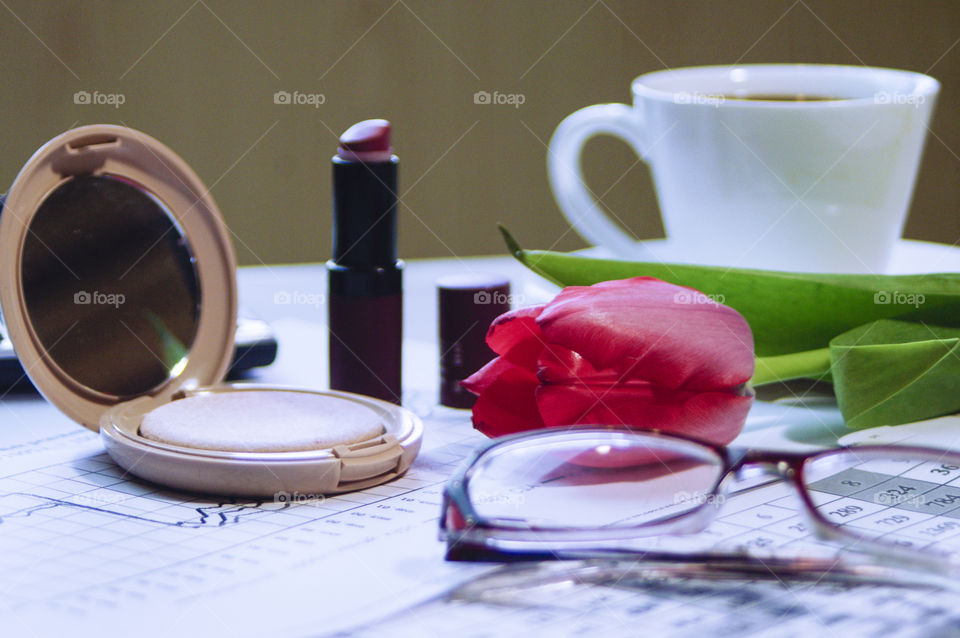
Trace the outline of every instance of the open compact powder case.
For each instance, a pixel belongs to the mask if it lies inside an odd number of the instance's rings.
[[[128,473],[168,487],[212,494],[275,497],[279,494],[320,495],[361,489],[387,481],[406,471],[419,451],[423,427],[418,417],[397,405],[358,395],[222,383],[231,362],[237,314],[236,260],[227,228],[208,190],[184,161],[164,145],[144,134],[118,125],[84,126],[59,135],[39,149],[16,177],[0,215],[0,303],[10,339],[28,375],[40,392],[70,418],[99,433],[109,455]]]

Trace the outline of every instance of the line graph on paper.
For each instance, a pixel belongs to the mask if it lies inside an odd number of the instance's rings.
[[[97,503],[105,497],[89,497],[82,494],[73,495],[64,499],[23,492],[5,494],[0,494],[0,525],[8,520],[20,517],[29,517],[35,513],[56,508],[73,508],[128,520],[165,526],[188,528],[198,528],[206,526],[222,526],[239,522],[241,518],[264,512],[266,504],[262,502],[248,503],[224,502],[213,505],[199,506],[194,508],[196,515],[193,519],[179,520],[168,520],[125,512],[118,507],[126,500],[137,498],[131,495],[111,503],[107,502]],[[287,509],[291,503],[279,503],[280,509]]]
[[[104,453],[80,454],[68,460],[0,472],[0,609],[27,610],[47,609],[81,615],[96,605],[192,596],[262,576],[307,560],[318,560],[353,545],[434,520],[439,512],[441,484],[473,444],[474,436],[459,415],[445,426],[436,422],[413,469],[398,480],[360,492],[324,498],[287,495],[278,501],[256,502],[213,500],[167,490],[128,478]],[[95,449],[95,434],[78,438],[80,451]]]

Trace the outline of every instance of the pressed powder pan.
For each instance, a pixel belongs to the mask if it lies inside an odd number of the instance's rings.
[[[397,477],[409,467],[419,449],[423,426],[415,415],[395,405],[359,395],[222,383],[231,359],[237,310],[236,262],[228,231],[208,190],[180,157],[151,137],[123,126],[97,125],[70,130],[47,143],[24,166],[10,189],[0,221],[0,302],[11,341],[33,383],[45,397],[74,420],[99,432],[109,455],[129,473],[170,487],[206,493],[266,497],[283,493],[322,494],[365,488]]]

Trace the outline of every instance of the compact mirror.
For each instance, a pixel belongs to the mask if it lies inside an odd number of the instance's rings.
[[[124,126],[96,125],[72,129],[47,142],[25,164],[11,186],[0,216],[0,302],[8,334],[24,368],[39,391],[72,419],[96,431],[104,414],[115,406],[134,400],[160,406],[187,390],[221,384],[232,359],[237,318],[236,261],[228,230],[216,205],[202,181],[178,155],[152,137]]]
[[[197,331],[200,299],[199,283],[192,254],[180,228],[162,202],[138,183],[111,175],[85,175],[68,178],[45,197],[30,222],[21,257],[20,277],[29,321],[48,356],[70,380],[97,392],[121,398],[148,393],[182,371]]]

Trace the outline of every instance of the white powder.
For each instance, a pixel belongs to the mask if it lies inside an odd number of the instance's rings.
[[[382,434],[384,430],[381,415],[375,410],[346,399],[326,395],[285,391],[239,391],[196,395],[163,405],[144,415],[140,429],[141,435],[155,441],[197,449],[243,452],[276,452],[314,450],[366,440]]]

